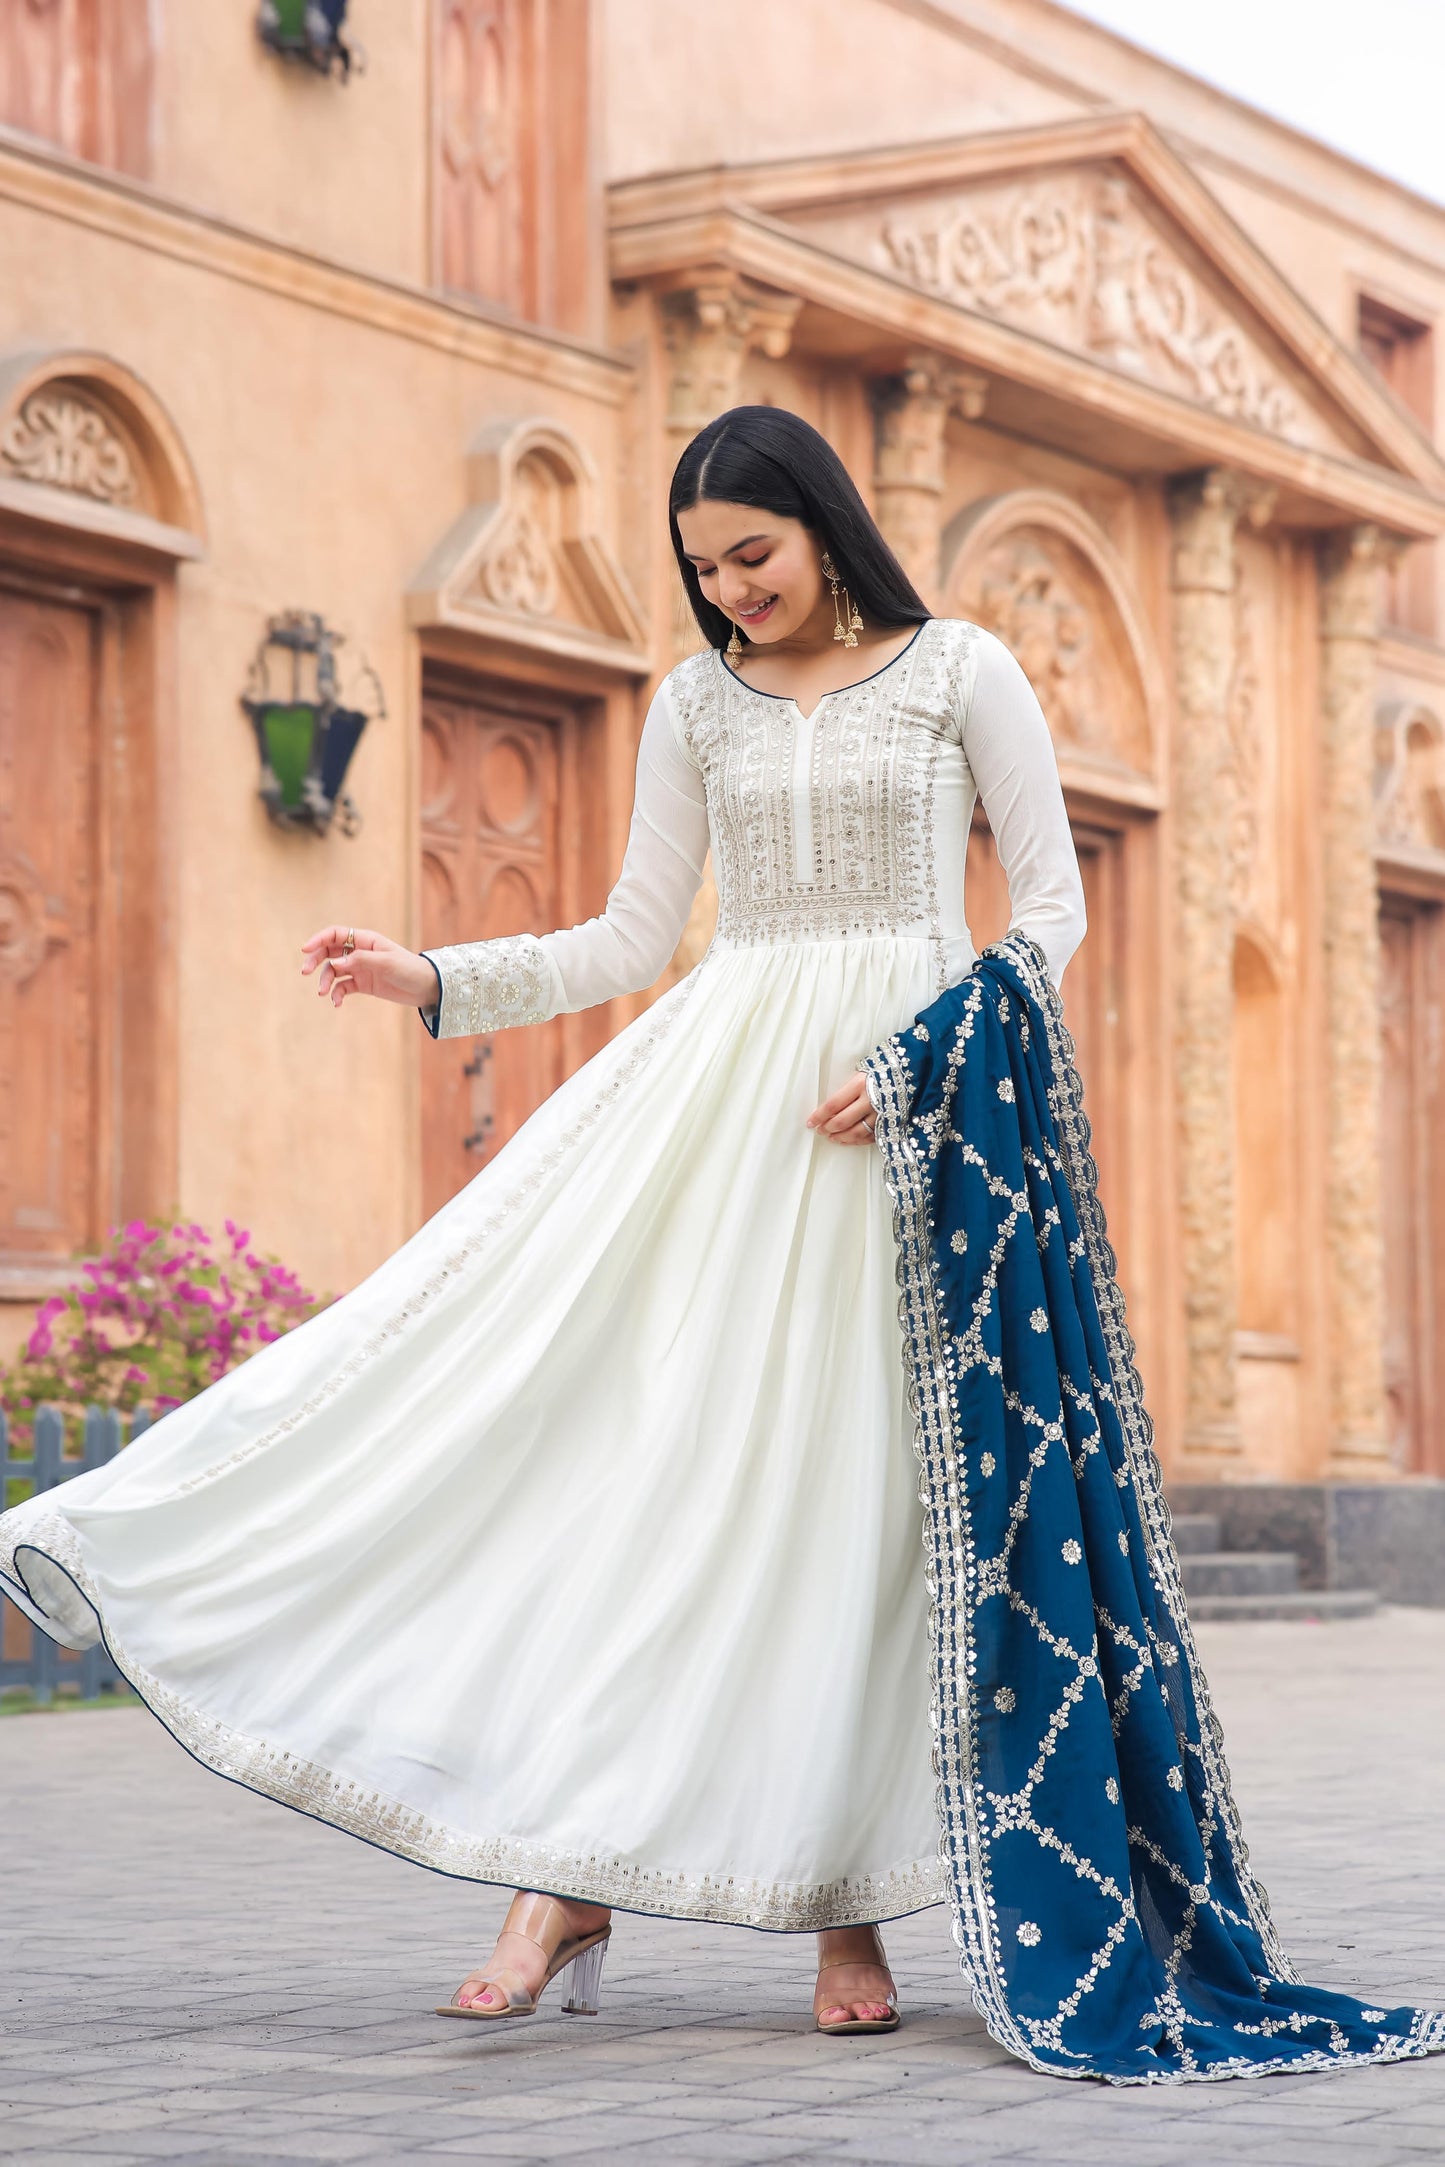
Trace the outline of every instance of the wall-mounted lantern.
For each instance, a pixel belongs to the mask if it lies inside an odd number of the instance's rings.
[[[299,59],[325,75],[334,74],[345,82],[354,65],[360,69],[363,60],[359,50],[341,34],[349,0],[260,0],[256,30],[264,43],[283,57]]]
[[[353,837],[361,826],[360,813],[342,786],[353,754],[367,723],[385,715],[384,695],[377,673],[365,662],[361,667],[375,695],[369,710],[344,705],[339,701],[335,649],[344,642],[317,614],[291,610],[268,620],[267,633],[252,661],[250,686],[241,703],[255,730],[262,768],[260,794],[273,821],[282,827],[326,834],[335,815],[342,834]],[[272,690],[273,650],[278,671],[290,679],[286,690]]]

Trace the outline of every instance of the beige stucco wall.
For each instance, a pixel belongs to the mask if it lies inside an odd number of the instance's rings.
[[[6,278],[0,286],[0,350],[82,346],[121,358],[167,407],[197,471],[208,533],[205,560],[179,568],[173,691],[176,731],[161,822],[173,855],[158,875],[173,912],[181,1028],[177,1207],[209,1224],[234,1215],[320,1289],[340,1290],[356,1282],[418,1223],[417,1077],[424,1041],[415,1016],[365,1003],[338,1017],[298,975],[302,937],[332,919],[415,939],[419,661],[404,598],[417,570],[466,503],[466,450],[483,424],[545,410],[594,452],[606,524],[615,524],[613,438],[624,371],[542,337],[513,340],[511,364],[484,358],[489,332],[472,314],[435,305],[398,330],[388,291],[352,281],[341,309],[285,290],[306,282],[295,259],[257,255],[268,288],[237,275],[200,220],[165,235],[118,235],[99,190],[74,219],[11,200],[2,206]],[[278,833],[259,803],[256,742],[238,703],[268,615],[290,607],[316,610],[344,634],[343,687],[364,655],[379,671],[389,713],[366,733],[347,780],[365,821],[356,840]],[[397,147],[396,195],[416,153]]]

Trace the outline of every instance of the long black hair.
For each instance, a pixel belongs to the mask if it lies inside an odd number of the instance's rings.
[[[689,443],[678,462],[670,487],[669,516],[672,542],[689,604],[706,639],[715,649],[725,647],[735,631],[733,620],[703,597],[697,571],[684,552],[677,515],[704,500],[736,503],[801,521],[829,554],[843,585],[869,625],[896,627],[925,622],[931,615],[881,533],[837,453],[816,429],[788,409],[750,404],[730,409],[705,426]]]

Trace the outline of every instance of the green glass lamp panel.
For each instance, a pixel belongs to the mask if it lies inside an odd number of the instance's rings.
[[[316,720],[316,708],[307,702],[291,705],[269,704],[263,713],[262,732],[268,764],[276,778],[282,805],[291,810],[301,804],[303,784],[309,771]]]
[[[304,36],[307,0],[273,0],[278,30],[286,38],[299,40]]]

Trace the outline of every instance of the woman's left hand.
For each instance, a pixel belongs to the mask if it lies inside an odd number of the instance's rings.
[[[874,1142],[875,1112],[867,1091],[866,1079],[860,1071],[821,1104],[808,1118],[808,1126],[843,1144],[865,1145]]]

